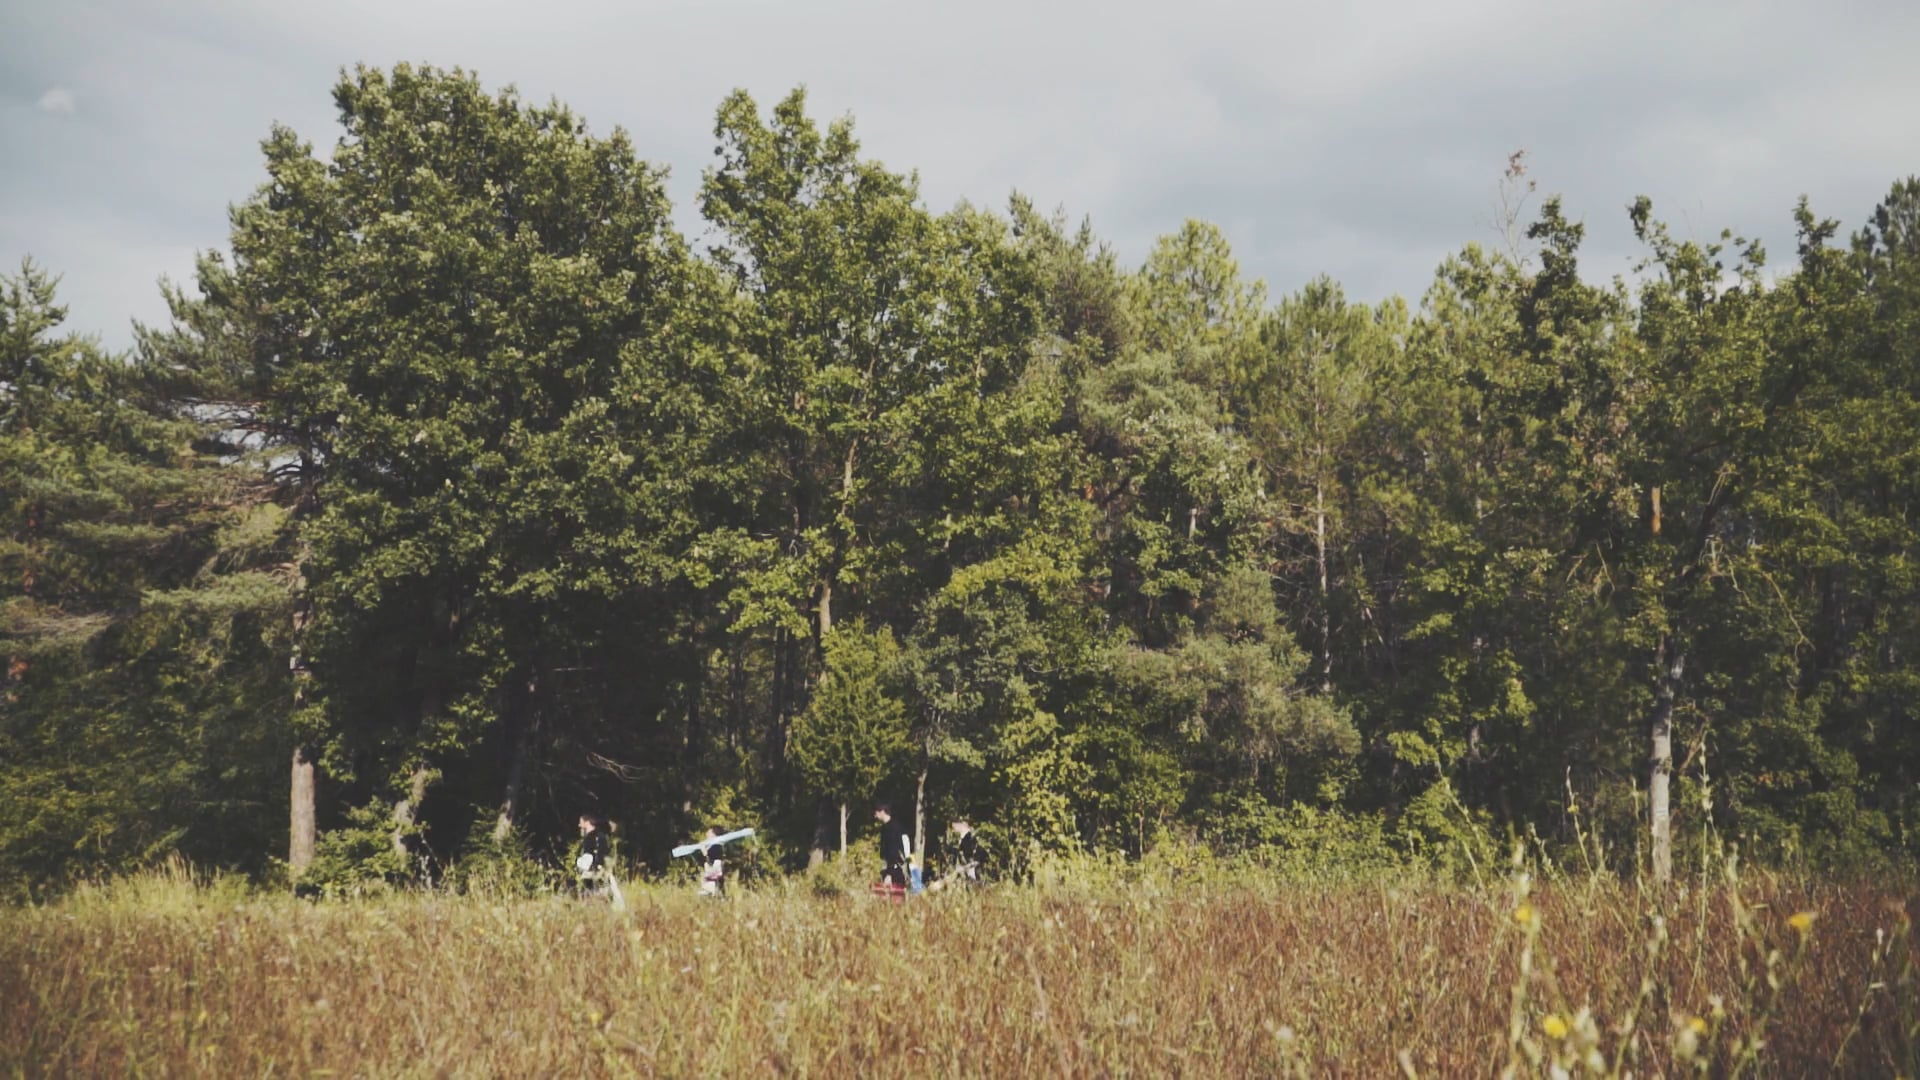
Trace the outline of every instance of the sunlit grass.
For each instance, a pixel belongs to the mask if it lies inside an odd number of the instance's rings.
[[[0,916],[0,1072],[34,1075],[689,1075],[781,1071],[810,1075],[1323,1075],[1613,1073],[1889,1074],[1912,1067],[1914,951],[1903,927],[1913,898],[1898,887],[1755,878],[1659,897],[1613,881],[1467,888],[1406,882],[1300,884],[1249,876],[1114,883],[1083,878],[1053,887],[1006,887],[891,905],[862,896],[822,898],[800,885],[705,902],[685,890],[629,885],[626,912],[570,900],[412,894],[361,903],[311,903],[247,893],[176,870]]]

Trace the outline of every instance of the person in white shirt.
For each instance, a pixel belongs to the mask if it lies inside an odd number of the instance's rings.
[[[722,857],[722,845],[712,842],[722,835],[722,831],[717,825],[707,828],[705,837],[708,842],[702,851],[704,863],[699,890],[699,895],[717,898],[723,897],[725,893],[725,863]]]

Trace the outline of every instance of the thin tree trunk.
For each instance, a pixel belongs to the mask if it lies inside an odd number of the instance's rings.
[[[1651,723],[1651,744],[1649,798],[1652,867],[1654,880],[1662,884],[1670,882],[1672,875],[1672,828],[1670,798],[1670,786],[1672,770],[1672,719],[1679,683],[1683,673],[1685,658],[1670,635],[1662,639],[1656,654],[1656,664],[1661,668]]]
[[[419,807],[423,801],[430,775],[425,762],[416,762],[410,777],[407,796],[395,802],[392,817],[391,845],[396,854],[407,858],[410,853],[405,837],[417,820]],[[440,693],[436,687],[430,687],[422,693],[419,723],[422,727],[439,712],[441,705]]]
[[[1316,507],[1316,556],[1320,597],[1320,647],[1319,651],[1320,689],[1322,694],[1331,693],[1331,641],[1330,580],[1328,568],[1326,519],[1323,481],[1316,477],[1315,485]]]
[[[292,755],[290,790],[290,832],[288,861],[290,874],[296,882],[310,866],[315,856],[316,836],[315,767],[304,746],[295,746]]]
[[[746,646],[742,643],[737,643],[728,648],[727,717],[727,740],[729,749],[737,749],[742,741],[742,733],[747,730],[746,706],[747,698],[747,683],[744,656]]]
[[[311,865],[315,855],[317,836],[315,766],[304,745],[296,745],[292,752],[290,783],[290,821],[288,859],[290,876],[296,883]],[[310,615],[304,592],[305,580],[303,575],[298,578],[292,618],[292,637],[289,658],[290,677],[293,685],[293,709],[296,714],[303,705],[307,675],[302,652],[304,634]]]
[[[410,857],[410,851],[406,841],[407,833],[416,822],[419,808],[424,798],[431,774],[425,764],[416,764],[409,780],[408,797],[395,801],[392,818],[393,828],[391,839],[393,850],[402,857]]]
[[[823,864],[826,859],[834,806],[833,800],[821,798],[816,801],[815,826],[808,859],[809,868]]]
[[[843,860],[847,852],[849,808],[847,802],[841,801],[838,805],[839,842],[838,855]]]
[[[765,757],[768,770],[776,775],[786,775],[786,733],[790,721],[791,703],[787,673],[788,652],[785,646],[785,632],[781,627],[774,627],[770,647],[772,664],[771,687],[773,697],[770,722],[766,728]],[[790,807],[792,793],[789,785],[782,785],[778,792],[788,800],[782,805]]]
[[[820,647],[824,648],[826,639],[833,627],[832,604],[836,571],[830,570],[820,582],[818,590],[818,630]],[[850,517],[855,464],[859,442],[856,438],[849,446],[843,462],[840,517],[844,519]]]
[[[679,775],[682,804],[690,807],[695,801],[695,794],[707,737],[705,727],[704,705],[708,675],[708,664],[699,644],[703,639],[702,627],[696,619],[689,636],[693,644],[691,658],[695,673],[688,701]]]
[[[396,854],[407,860],[413,852],[406,840],[417,820],[432,775],[426,761],[415,761],[408,785],[407,795],[393,803],[391,845]],[[458,640],[460,618],[457,595],[440,595],[434,601],[433,630],[428,636],[426,650],[452,648]],[[420,691],[416,724],[419,733],[439,715],[444,705],[443,687],[430,680]],[[415,679],[420,678],[419,653],[413,659]]]
[[[505,843],[512,834],[520,807],[527,759],[530,753],[530,737],[524,733],[516,742],[509,768],[508,778],[492,835],[495,844]]]
[[[913,855],[914,865],[924,868],[926,864],[924,858],[926,835],[924,807],[926,802],[924,797],[928,768],[923,758],[923,763],[917,774],[915,802],[914,848]]]
[[[524,694],[514,691],[510,682],[507,702],[509,723],[514,734],[506,784],[492,833],[495,845],[505,843],[512,834],[520,806],[528,757],[531,752],[538,678],[536,674],[528,677],[524,685]]]

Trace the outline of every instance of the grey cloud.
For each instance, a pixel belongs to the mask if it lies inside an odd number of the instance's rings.
[[[1227,231],[1246,270],[1282,293],[1326,272],[1359,298],[1423,292],[1440,257],[1471,240],[1491,241],[1494,187],[1508,152],[1527,146],[1543,191],[1558,191],[1589,228],[1588,272],[1620,273],[1634,256],[1623,206],[1644,191],[1682,235],[1714,236],[1723,225],[1763,235],[1781,255],[1790,251],[1789,209],[1802,191],[1825,213],[1858,222],[1893,179],[1920,167],[1920,138],[1903,113],[1920,95],[1920,70],[1906,59],[1920,39],[1920,5],[1773,0],[1675,5],[1647,0],[1549,6],[1523,0],[1391,1],[1358,13],[1333,5],[982,3],[947,10],[852,0],[834,3],[374,2],[239,7],[211,0],[152,5],[125,0],[35,5],[0,52],[0,139],[18,150],[0,177],[0,259],[28,251],[65,276],[76,324],[124,345],[128,317],[163,318],[154,277],[189,273],[192,250],[222,244],[225,208],[261,181],[257,144],[276,120],[326,149],[336,138],[329,89],[340,67],[411,60],[477,70],[491,87],[515,83],[529,100],[564,99],[601,131],[624,126],[647,159],[670,166],[680,225],[698,238],[694,194],[712,155],[711,112],[725,92],[743,85],[766,105],[804,82],[816,116],[854,115],[866,151],[898,169],[917,169],[928,203],[998,206],[1017,188],[1042,206],[1087,215],[1130,263],[1188,216],[1214,221]],[[56,85],[83,104],[72,116],[47,115],[34,103]]]
[[[1542,190],[1564,193],[1569,214],[1590,226],[1585,265],[1598,277],[1626,271],[1637,255],[1623,209],[1632,196],[1647,192],[1682,234],[1711,238],[1724,226],[1770,238],[1785,252],[1792,202],[1804,190],[1829,212],[1858,220],[1891,180],[1913,165],[1917,141],[1878,122],[1891,102],[1911,99],[1920,85],[1900,56],[1915,38],[1907,9],[1842,11],[1813,25],[1801,9],[1781,4],[1676,21],[1650,8],[1625,5],[1564,19],[1556,6],[1483,12],[1484,18],[1437,28],[1435,40],[1416,50],[1397,32],[1376,43],[1385,59],[1336,48],[1290,73],[1241,53],[1216,54],[1195,68],[1231,121],[1232,138],[1168,162],[1137,186],[1126,216],[1165,228],[1190,213],[1227,224],[1246,264],[1284,291],[1326,270],[1359,295],[1417,294],[1434,264],[1414,255],[1491,237],[1494,189],[1507,152],[1527,147]],[[1878,45],[1864,50],[1849,21],[1879,30]],[[1873,138],[1846,132],[1850,124],[1866,126]]]

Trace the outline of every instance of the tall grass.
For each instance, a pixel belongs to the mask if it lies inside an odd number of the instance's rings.
[[[864,896],[822,897],[799,885],[704,902],[682,890],[629,886],[626,912],[584,902],[433,895],[319,904],[250,895],[176,871],[77,895],[56,905],[0,912],[0,1072],[33,1075],[707,1075],[777,1072],[805,1075],[1386,1075],[1609,1074],[1913,1075],[1916,1014],[1910,892],[1889,885],[1747,877],[1662,895],[1605,880],[1473,888],[1395,881],[1301,883],[1252,874],[1105,878],[1097,870],[1055,875],[1054,884],[932,896],[893,906]]]

